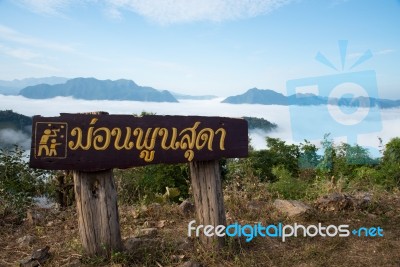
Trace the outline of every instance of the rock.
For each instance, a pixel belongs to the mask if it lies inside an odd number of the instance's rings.
[[[315,207],[320,210],[327,211],[339,211],[349,209],[358,209],[363,210],[367,208],[370,204],[372,200],[372,194],[367,192],[357,192],[353,195],[339,193],[337,192],[331,194],[323,196],[316,200]]]
[[[143,248],[143,247],[147,248],[151,248],[159,245],[159,244],[158,240],[146,238],[129,237],[123,241],[123,244],[125,248],[127,251],[136,252],[139,248]]]
[[[354,206],[354,202],[352,197],[346,194],[336,192],[329,195],[326,195],[316,200],[315,205],[316,208],[323,211],[339,211],[351,208],[355,207]]]
[[[276,209],[281,212],[286,214],[289,217],[300,215],[305,213],[311,209],[311,207],[307,205],[300,201],[294,200],[288,200],[276,199],[273,204]]]
[[[201,263],[193,261],[188,261],[180,265],[178,266],[180,267],[202,267],[203,265]]]
[[[49,258],[50,258],[50,252],[49,254],[50,247],[48,246],[44,247],[46,248],[40,249],[39,249],[33,252],[31,257],[24,260],[20,262],[20,266],[23,267],[33,267],[42,266],[45,261]]]
[[[191,215],[195,210],[194,204],[193,204],[188,200],[184,200],[179,206],[179,210],[182,215],[187,216]]]
[[[17,242],[21,248],[22,245],[23,246],[31,246],[35,240],[35,237],[31,235],[27,235],[25,236],[24,236],[18,239]]]

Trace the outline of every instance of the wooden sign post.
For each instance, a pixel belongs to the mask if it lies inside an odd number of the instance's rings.
[[[207,225],[212,225],[215,227],[218,225],[226,225],[226,217],[223,200],[222,186],[220,173],[220,169],[218,160],[213,160],[209,161],[197,161],[190,163],[190,169],[191,181],[195,204],[198,224]],[[215,235],[211,238],[201,234],[200,238],[201,242],[208,247],[213,247],[217,249],[221,248],[224,244],[224,239]]]
[[[30,166],[36,168],[59,170],[73,170],[80,232],[82,243],[87,254],[109,256],[111,251],[122,249],[119,225],[116,191],[111,168],[125,168],[160,163],[180,163],[189,162],[193,191],[199,224],[226,224],[218,159],[233,157],[246,157],[248,153],[248,129],[246,120],[220,117],[178,116],[151,116],[137,117],[129,115],[87,114],[62,114],[58,117],[48,117],[34,116],[33,124]],[[210,241],[210,239],[202,239],[204,244],[215,243],[222,245],[221,241]]]

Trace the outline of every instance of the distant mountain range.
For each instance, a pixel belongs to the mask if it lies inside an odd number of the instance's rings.
[[[251,104],[274,105],[297,105],[301,106],[318,105],[325,105],[329,104],[342,106],[355,107],[372,107],[376,106],[382,108],[391,108],[400,106],[400,100],[380,99],[360,96],[353,98],[331,98],[319,96],[312,94],[298,94],[287,96],[269,89],[263,89],[253,88],[242,94],[228,97],[222,101],[222,103],[239,104]]]
[[[127,100],[153,102],[176,102],[187,99],[196,100],[210,100],[218,97],[213,95],[203,95],[197,96],[189,95],[173,92],[166,90],[160,90],[150,87],[137,85],[134,81],[123,79],[113,81],[111,80],[100,80],[93,78],[75,78],[71,79],[60,77],[48,77],[44,78],[29,78],[20,80],[6,81],[0,81],[0,94],[7,95],[21,95],[28,98],[37,99],[47,99],[59,96],[69,96],[77,99],[94,100]],[[327,104],[352,107],[370,107],[374,106],[382,108],[389,108],[400,107],[400,100],[379,99],[370,97],[340,98],[330,98],[313,94],[298,94],[287,96],[270,89],[264,89],[252,88],[242,94],[234,96],[230,96],[223,100],[222,103],[239,104],[285,105],[298,105],[302,106],[319,105],[327,105]]]
[[[99,80],[92,78],[77,78],[71,79],[60,77],[47,77],[43,78],[28,78],[19,80],[5,81],[0,80],[0,94],[7,95],[21,95],[29,98],[40,99],[52,98],[58,96],[71,96],[75,98],[90,100],[132,100],[141,101],[164,102],[178,102],[178,99],[207,100],[217,98],[217,96],[209,95],[204,95],[196,96],[178,93],[165,90],[158,90],[151,87],[140,86],[130,80],[122,79],[114,81],[108,80]]]
[[[150,87],[139,86],[134,81],[121,79],[115,81],[109,80],[98,80],[94,78],[74,78],[76,79],[71,79],[62,84],[49,85],[47,84],[42,84],[26,87],[20,91],[20,95],[28,98],[41,99],[53,98],[59,96],[71,96],[77,99],[94,100],[131,100],[140,101],[163,102],[179,102],[166,90],[160,91]]]

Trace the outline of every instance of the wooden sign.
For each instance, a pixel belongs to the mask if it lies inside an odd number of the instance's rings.
[[[130,115],[82,114],[62,114],[58,117],[48,117],[34,116],[33,124],[30,166],[34,168],[72,170],[84,170],[91,171],[115,168],[125,168],[149,164],[164,163],[179,163],[237,157],[246,157],[248,153],[248,128],[246,120],[220,117],[180,116],[152,116],[137,117]]]

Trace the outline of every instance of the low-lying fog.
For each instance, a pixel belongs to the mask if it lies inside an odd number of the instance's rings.
[[[291,143],[297,143],[307,139],[318,145],[325,133],[332,132],[331,136],[338,142],[342,141],[351,143],[356,142],[361,145],[378,149],[379,143],[378,137],[382,138],[384,144],[394,137],[400,135],[400,108],[378,110],[371,110],[367,117],[368,109],[361,109],[354,113],[348,110],[336,111],[335,120],[327,114],[327,106],[311,106],[290,108],[286,106],[243,104],[239,105],[220,103],[222,99],[204,100],[182,100],[178,103],[166,103],[123,101],[97,101],[79,100],[68,97],[58,97],[53,99],[39,100],[30,99],[19,96],[0,96],[0,110],[10,109],[18,113],[29,116],[37,115],[48,116],[57,116],[61,113],[72,113],[96,111],[105,111],[111,114],[139,114],[143,111],[156,113],[158,115],[194,115],[236,117],[249,116],[263,118],[278,125],[275,131],[267,133],[261,130],[251,130],[250,135],[253,146],[257,149],[262,149],[266,147],[265,136],[277,137]],[[12,143],[17,142],[29,147],[29,137],[19,132],[4,130],[0,132],[0,139]],[[346,129],[347,125],[357,125],[357,121],[361,121],[359,130],[353,127],[348,132],[350,137],[335,135],[336,128],[340,129],[341,135],[347,135]],[[291,114],[296,123],[291,123]],[[374,155],[378,156],[375,150]]]

